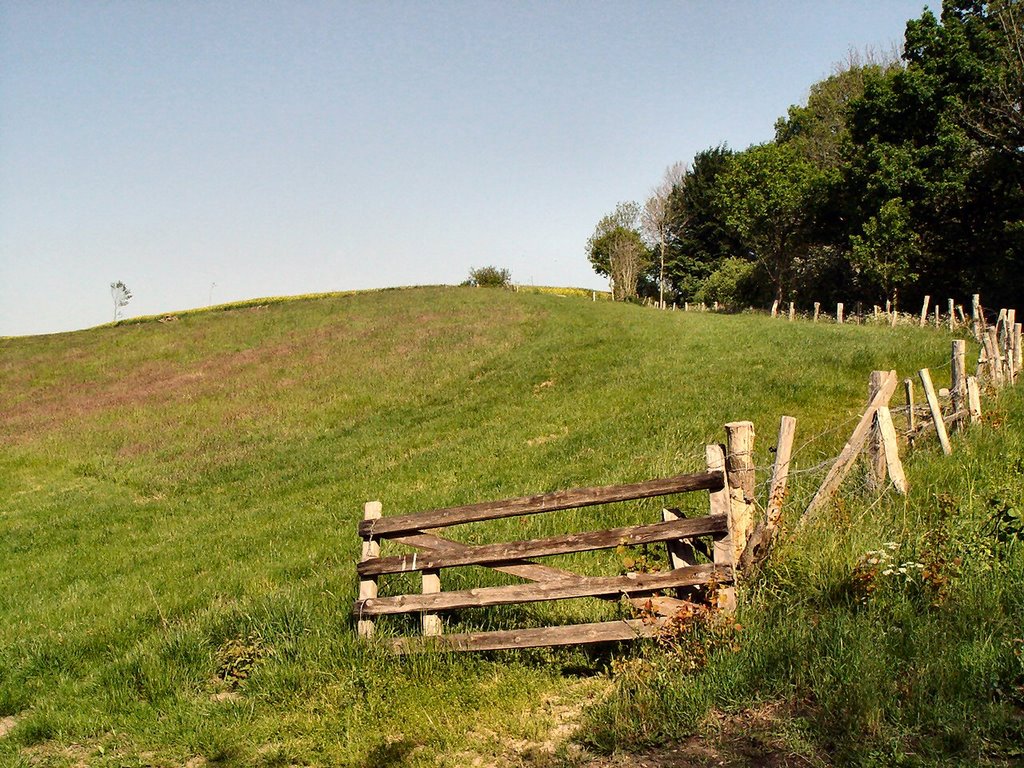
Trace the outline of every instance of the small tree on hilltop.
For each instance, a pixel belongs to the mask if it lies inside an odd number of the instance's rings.
[[[469,272],[469,277],[465,284],[476,287],[501,287],[506,288],[511,285],[511,274],[509,269],[500,269],[494,266],[486,266],[478,268],[471,268]]]
[[[588,258],[596,273],[609,277],[614,300],[621,301],[636,298],[638,279],[651,265],[651,253],[643,241],[640,231],[640,208],[634,201],[617,204],[615,211],[600,220],[586,246]]]
[[[122,281],[117,281],[110,284],[111,295],[113,300],[114,310],[114,321],[116,322],[120,314],[120,310],[127,305],[132,297],[132,293]]]

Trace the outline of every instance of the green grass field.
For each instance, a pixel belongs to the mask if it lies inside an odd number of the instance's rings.
[[[871,496],[855,478],[837,504],[812,527],[786,539],[757,581],[741,589],[740,629],[697,628],[684,644],[704,660],[650,646],[394,659],[381,645],[357,643],[349,613],[356,591],[357,523],[365,500],[381,499],[385,515],[577,486],[636,481],[703,468],[703,445],[722,441],[727,420],[752,419],[759,435],[755,463],[767,468],[780,415],[799,418],[789,514],[797,514],[863,409],[870,370],[896,368],[902,378],[930,365],[936,380],[948,378],[949,335],[929,330],[771,321],[763,316],[664,312],[578,297],[482,289],[424,288],[268,302],[58,335],[0,340],[0,734],[0,764],[29,766],[560,765],[697,736],[720,745],[747,713],[758,712],[756,747],[766,753],[802,755],[806,764],[1009,764],[1021,758],[1024,612],[1024,562],[1015,529],[1024,493],[1024,402],[1016,391],[986,402],[988,422],[957,443],[952,460],[925,445],[908,458],[911,497]],[[660,499],[467,527],[458,534],[476,542],[657,520]],[[486,628],[601,619],[623,608],[582,600],[460,614],[451,625]],[[615,574],[621,566],[614,552],[564,557],[567,567]],[[446,590],[499,582],[493,572],[464,568],[442,576]],[[864,555],[890,542],[896,577],[865,565]],[[409,631],[410,621],[380,621],[381,636]],[[925,564],[928,575],[897,573],[903,562]],[[696,494],[678,500],[694,509],[707,501]]]

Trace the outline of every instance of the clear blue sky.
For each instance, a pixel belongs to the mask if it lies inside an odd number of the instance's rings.
[[[598,219],[622,200],[644,198],[668,165],[722,141],[737,149],[772,138],[774,121],[853,48],[898,45],[907,19],[921,15],[922,1],[750,2],[143,2],[4,0],[0,4],[0,335],[53,332],[97,325],[112,318],[109,282],[122,279],[135,293],[125,315],[152,314],[259,296],[412,284],[461,282],[471,266],[491,264],[510,268],[516,282],[605,287],[584,258],[584,245]]]

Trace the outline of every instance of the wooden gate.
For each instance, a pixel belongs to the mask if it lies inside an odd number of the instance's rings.
[[[362,558],[358,565],[359,597],[352,608],[360,637],[372,637],[375,618],[382,615],[420,613],[423,637],[396,639],[394,649],[403,653],[426,645],[442,649],[478,651],[628,640],[652,635],[687,603],[681,600],[657,595],[664,590],[682,590],[715,585],[720,606],[731,607],[733,599],[734,564],[738,563],[753,521],[753,467],[750,457],[754,428],[748,421],[726,425],[730,438],[730,461],[727,469],[723,445],[707,446],[707,471],[626,485],[583,488],[383,518],[381,502],[367,502],[359,531],[362,541]],[[660,522],[535,539],[471,546],[428,532],[455,525],[699,491],[709,492],[709,515],[686,519],[675,509],[664,509]],[[584,597],[618,600],[624,597],[656,614],[653,619],[629,619],[588,624],[444,635],[440,613],[475,607],[578,598]],[[666,543],[671,570],[649,573],[632,572],[617,576],[586,576],[536,562],[532,558],[662,542]],[[441,569],[471,565],[486,567],[527,580],[523,583],[445,592],[441,590]],[[422,592],[378,597],[378,580],[382,575],[421,572]],[[412,553],[382,557],[381,544],[388,540],[414,548]]]

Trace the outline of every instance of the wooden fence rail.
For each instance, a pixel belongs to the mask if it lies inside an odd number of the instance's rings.
[[[624,640],[650,636],[667,618],[714,589],[719,608],[734,604],[735,569],[753,526],[753,426],[749,421],[726,424],[728,451],[714,444],[706,450],[707,471],[629,484],[575,489],[388,517],[383,516],[380,502],[367,502],[359,528],[363,555],[357,566],[360,588],[352,609],[361,637],[373,637],[376,616],[421,613],[423,636],[396,638],[391,647],[402,653],[428,647],[455,650],[489,650]],[[687,518],[677,509],[662,509],[662,521],[525,540],[471,546],[425,531],[449,526],[693,492],[707,491],[709,515]],[[578,625],[444,635],[441,613],[471,608],[581,598],[626,599],[655,617]],[[536,558],[664,542],[669,556],[670,570],[606,576],[587,576],[536,562]],[[443,568],[481,566],[525,579],[526,583],[444,591],[440,582]],[[378,579],[388,574],[422,573],[421,592],[379,597]],[[412,547],[416,552],[381,557],[384,540]],[[676,598],[664,596],[662,591],[676,591]]]

